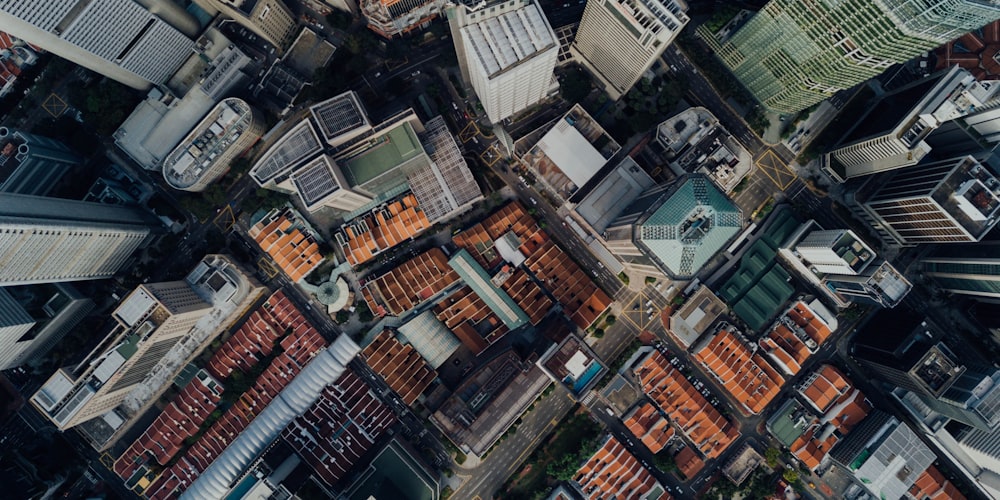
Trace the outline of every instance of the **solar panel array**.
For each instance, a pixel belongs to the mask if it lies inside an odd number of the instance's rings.
[[[276,144],[271,148],[252,170],[251,174],[262,183],[274,178],[313,154],[319,152],[322,148],[310,123],[305,119]]]
[[[325,139],[329,140],[349,130],[365,125],[366,119],[361,108],[354,98],[352,92],[347,92],[316,105],[310,110],[320,129]]]
[[[293,179],[296,189],[307,205],[312,205],[341,188],[332,171],[326,156],[321,156],[295,173]]]

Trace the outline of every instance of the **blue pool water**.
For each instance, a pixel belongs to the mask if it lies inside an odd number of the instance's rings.
[[[226,500],[239,500],[254,486],[258,479],[252,475],[250,475],[245,478],[227,495]]]
[[[604,368],[598,363],[594,362],[580,377],[573,385],[573,392],[578,393],[589,384],[588,383]]]

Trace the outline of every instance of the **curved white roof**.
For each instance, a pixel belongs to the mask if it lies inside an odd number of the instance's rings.
[[[232,485],[264,450],[294,418],[304,413],[319,397],[326,386],[336,381],[345,370],[347,365],[361,349],[347,335],[341,335],[334,343],[315,357],[213,462],[182,495],[182,499],[224,498]]]

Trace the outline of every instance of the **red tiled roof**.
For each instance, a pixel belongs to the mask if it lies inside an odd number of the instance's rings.
[[[342,248],[348,261],[353,267],[373,259],[378,254],[414,238],[432,226],[413,194],[408,194],[402,198],[392,202],[382,208],[360,218],[364,220],[364,230],[359,230],[359,220],[341,226],[341,233],[345,238]]]
[[[803,382],[799,392],[818,413],[809,426],[790,447],[791,452],[810,469],[818,467],[829,452],[838,441],[840,436],[844,436],[856,425],[865,418],[872,408],[861,391],[853,387],[848,379],[833,366],[823,365]]]
[[[525,252],[529,257],[524,263],[552,294],[561,305],[574,323],[581,328],[588,328],[612,303],[611,298],[592,281],[587,273],[583,270],[565,253],[551,241],[546,241],[530,252]]]
[[[381,332],[364,350],[363,354],[369,366],[384,379],[389,386],[398,394],[407,405],[413,404],[420,395],[427,389],[437,376],[436,372],[428,366],[419,353],[409,344],[404,345],[395,338],[389,330]]]
[[[399,315],[411,309],[420,303],[446,288],[460,279],[458,275],[448,264],[448,258],[441,249],[435,247],[405,262],[388,272],[367,282],[363,288],[363,294],[371,310],[379,316],[387,314]]]
[[[913,497],[921,500],[925,499],[936,500],[965,500],[966,497],[951,483],[941,473],[934,465],[931,465],[920,475],[910,489],[909,492]]]
[[[691,447],[685,447],[674,456],[674,460],[679,472],[686,478],[693,478],[704,468],[705,463]]]
[[[318,243],[309,235],[294,227],[291,213],[286,212],[272,221],[266,217],[250,228],[248,234],[272,259],[279,268],[286,273],[292,282],[298,282],[321,264],[324,258],[319,249]]]
[[[734,334],[726,329],[721,329],[693,355],[726,389],[750,413],[758,415],[778,393],[785,380],[759,353],[755,353]]]
[[[613,437],[608,437],[604,444],[577,472],[574,478],[587,498],[592,500],[605,499],[638,499],[649,493],[659,482],[649,473],[631,453]],[[659,500],[668,500],[672,498],[663,490],[661,485]]]
[[[660,452],[674,435],[674,431],[666,418],[662,416],[654,406],[648,402],[630,411],[623,421],[630,432],[643,442],[646,447],[654,454]]]

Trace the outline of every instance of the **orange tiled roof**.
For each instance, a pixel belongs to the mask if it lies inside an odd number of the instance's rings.
[[[822,365],[817,371],[810,376],[802,387],[800,393],[817,411],[824,413],[835,403],[851,391],[851,382],[836,368],[830,365]]]
[[[658,351],[653,351],[635,370],[636,377],[641,381],[644,391],[656,404],[676,425],[679,430],[709,459],[719,456],[739,435],[738,430],[709,403],[705,398],[677,369],[670,365],[666,357]]]
[[[609,437],[604,444],[578,471],[574,478],[587,498],[592,500],[616,498],[625,499],[637,499],[649,493],[659,482],[649,473],[631,453],[613,437]],[[657,500],[668,500],[672,497],[661,488],[662,493]]]
[[[868,415],[872,408],[861,391],[853,387],[848,379],[834,367],[829,365],[823,365],[807,378],[800,387],[799,392],[819,414],[807,429],[790,447],[791,452],[812,470],[818,467],[837,441]]]
[[[646,447],[654,454],[660,452],[674,435],[674,431],[667,419],[663,417],[653,405],[648,402],[633,409],[623,421],[630,432],[643,442]]]
[[[459,276],[448,264],[448,259],[440,248],[433,248],[404,262],[390,271],[365,283],[362,293],[371,310],[380,317],[386,314],[398,315],[413,308],[459,280]]]
[[[284,213],[274,220],[270,220],[266,217],[250,228],[249,235],[272,259],[279,268],[288,275],[292,282],[298,282],[321,264],[324,259],[317,244],[312,237],[293,227],[293,222],[289,213]]]
[[[803,301],[798,301],[789,308],[785,315],[806,332],[809,337],[819,345],[822,345],[830,336],[832,332],[827,324],[821,319]]]
[[[588,328],[611,304],[611,298],[591,281],[590,276],[579,267],[573,260],[551,241],[545,241],[533,252],[524,254],[529,255],[525,264],[563,306],[570,319],[581,328]]]
[[[919,476],[914,484],[910,488],[909,493],[915,498],[919,499],[942,500],[965,500],[966,497],[951,483],[941,473],[934,465],[931,465]]]
[[[995,21],[981,28],[981,35],[976,32],[967,33],[952,41],[939,47],[935,52],[937,59],[936,71],[957,65],[969,71],[979,80],[993,80],[1000,79],[1000,64],[995,57],[1000,51],[1000,21]],[[955,45],[961,45],[963,49],[957,49]]]
[[[754,353],[734,334],[726,329],[720,329],[694,356],[730,393],[748,411],[753,414],[759,414],[778,393],[785,380],[760,354]]]
[[[471,287],[465,286],[446,297],[434,307],[435,314],[440,321],[453,331],[462,343],[477,355],[509,331],[500,319],[477,294],[473,291]]]
[[[512,275],[500,285],[501,290],[509,294],[514,301],[528,316],[531,323],[536,326],[552,307],[553,302],[536,283],[529,278],[527,273],[519,269],[513,271]]]
[[[674,456],[674,460],[679,472],[686,478],[691,479],[700,472],[704,467],[706,463],[693,451],[691,447],[685,447]]]
[[[382,332],[363,350],[363,354],[369,366],[384,379],[389,386],[398,394],[407,405],[413,404],[416,400],[430,385],[436,377],[436,372],[431,369],[412,345],[400,343],[388,330]]]
[[[376,255],[415,237],[428,229],[432,225],[419,206],[416,197],[411,193],[400,199],[390,203],[382,208],[342,226],[340,234],[344,237],[342,248],[349,263],[353,266],[369,261]]]

